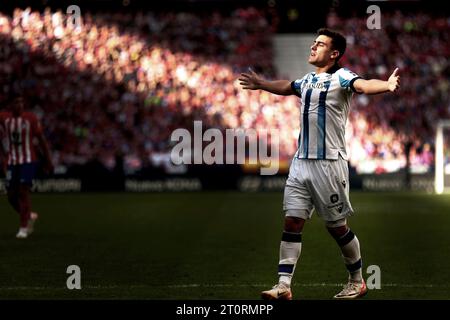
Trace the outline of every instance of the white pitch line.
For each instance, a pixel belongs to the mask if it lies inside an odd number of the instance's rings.
[[[82,289],[91,290],[101,289],[105,290],[124,289],[124,288],[131,289],[160,288],[175,288],[173,289],[182,288],[228,288],[237,287],[241,288],[258,287],[270,287],[270,284],[256,284],[191,284],[157,285],[107,285],[103,286],[99,285],[95,286],[82,286]],[[386,287],[409,288],[449,288],[450,284],[418,284],[382,283],[380,288]],[[0,287],[0,291],[12,291],[16,290],[21,291],[30,291],[53,290],[68,290],[64,287],[24,286],[18,286],[16,287]],[[345,283],[299,283],[297,284],[293,284],[293,287],[342,287]]]
[[[178,285],[156,286],[159,287],[180,288],[209,287],[213,288],[228,287],[267,287],[272,285],[266,284],[184,284],[182,285]],[[438,287],[445,288],[450,287],[450,284],[446,285],[436,284],[412,284],[382,283],[380,287],[389,287],[412,288],[433,288]],[[346,285],[343,283],[299,283],[291,285],[294,287],[340,287]]]

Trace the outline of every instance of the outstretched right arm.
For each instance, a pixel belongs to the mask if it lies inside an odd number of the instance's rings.
[[[252,70],[250,70],[250,73],[242,73],[240,79],[239,77],[240,85],[246,90],[262,90],[270,92],[274,94],[287,96],[295,94],[291,86],[291,81],[287,80],[281,80],[269,81],[264,79]]]

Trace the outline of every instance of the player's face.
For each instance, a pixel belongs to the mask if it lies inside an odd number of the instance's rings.
[[[338,54],[337,50],[332,49],[332,40],[330,37],[323,35],[319,35],[314,41],[311,47],[311,50],[308,62],[313,65],[319,67],[323,67],[327,65],[332,58],[336,58]]]
[[[15,115],[19,115],[23,112],[24,108],[24,101],[22,97],[21,97],[14,99],[14,100],[12,104],[12,113]]]

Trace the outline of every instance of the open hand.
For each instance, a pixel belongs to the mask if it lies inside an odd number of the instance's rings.
[[[262,85],[263,78],[261,77],[251,69],[249,69],[249,73],[241,73],[241,77],[239,78],[240,84],[243,88],[243,89],[250,90],[257,90],[261,88],[261,83]]]

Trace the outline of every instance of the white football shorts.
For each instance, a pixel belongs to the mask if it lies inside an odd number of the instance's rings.
[[[321,218],[327,222],[332,222],[340,220],[345,222],[345,218],[353,214],[353,210],[349,198],[349,179],[348,164],[346,160],[339,156],[338,160],[322,160],[302,159],[294,158],[291,164],[288,178],[285,185],[283,207],[286,216],[291,216],[305,219],[310,219],[314,209]]]

